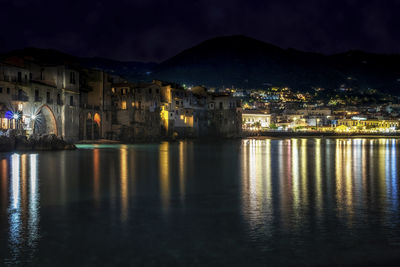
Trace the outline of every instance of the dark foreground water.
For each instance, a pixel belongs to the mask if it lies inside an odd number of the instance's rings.
[[[241,266],[268,265],[337,265],[396,264],[400,257],[399,159],[400,141],[392,139],[295,139],[275,140],[267,139],[218,142],[212,143],[191,142],[165,143],[149,145],[83,146],[76,151],[0,154],[0,264],[10,265],[57,266],[100,266],[227,265]]]

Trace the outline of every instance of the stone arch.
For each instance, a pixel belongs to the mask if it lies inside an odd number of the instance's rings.
[[[40,107],[35,114],[34,127],[34,133],[37,134],[41,135],[46,134],[54,134],[58,136],[58,132],[57,121],[53,111],[52,110],[49,106],[45,104]]]
[[[100,129],[101,121],[101,117],[99,113],[95,113],[93,117],[93,135],[94,139],[99,139],[100,137]]]
[[[95,113],[94,118],[93,116],[93,120],[100,128],[101,119],[101,115],[100,117],[99,113]]]
[[[86,128],[86,134],[85,138],[86,140],[90,140],[94,139],[93,136],[93,131],[92,133],[93,125],[92,115],[89,111],[86,116],[86,124],[85,122]]]

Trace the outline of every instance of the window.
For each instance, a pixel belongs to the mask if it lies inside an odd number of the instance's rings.
[[[159,94],[159,89],[156,89],[156,93]]]
[[[73,100],[73,96],[70,96],[70,106],[73,106],[74,104]]]
[[[47,92],[46,95],[46,102],[49,103],[50,103],[51,99],[50,98],[50,92]]]
[[[141,109],[141,101],[138,101],[138,109]]]
[[[18,72],[18,82],[21,82],[22,80],[22,73],[20,72]]]
[[[4,88],[0,87],[0,93],[2,93],[3,89]]]
[[[149,92],[150,95],[152,93],[152,89],[150,87]]]
[[[60,105],[61,105],[61,98],[60,94],[57,94],[57,104]]]
[[[223,107],[223,103],[221,102],[219,102],[219,109],[221,109],[222,111]]]
[[[127,108],[127,106],[126,101],[122,101],[121,104],[121,108],[122,110],[126,110]]]
[[[35,102],[39,102],[40,101],[39,96],[39,92],[36,88],[35,93]]]
[[[71,71],[70,74],[70,82],[71,84],[75,84],[76,80],[75,82],[75,72]]]
[[[10,88],[7,88],[7,94],[10,94]]]
[[[32,74],[33,73],[29,73],[29,80],[32,80],[33,79]]]
[[[111,88],[113,89],[111,90],[114,95],[115,93],[115,88]]]
[[[132,107],[135,107],[135,103],[133,101],[131,104]]]

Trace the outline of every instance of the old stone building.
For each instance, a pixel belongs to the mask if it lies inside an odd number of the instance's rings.
[[[112,129],[115,138],[128,141],[137,141],[157,139],[161,137],[160,116],[160,88],[157,84],[151,83],[145,83],[135,84],[124,82],[126,83],[116,83],[112,85],[111,96],[113,109],[112,120]]]
[[[213,93],[209,95],[207,100],[208,104],[209,135],[212,135],[226,137],[239,137],[241,134],[242,126],[242,110],[240,101],[235,99],[228,93]]]
[[[104,138],[108,139],[112,139],[112,111],[113,111],[111,99],[112,94],[111,93],[112,83],[115,77],[103,71],[97,70],[88,70],[86,69],[81,71],[80,105],[79,126],[79,140],[85,140],[100,139]]]
[[[193,91],[184,89],[178,85],[174,84],[164,84],[158,81],[154,82],[161,86],[162,98],[162,105],[161,109],[162,125],[163,131],[165,135],[170,136],[174,135],[194,137],[208,134],[207,113],[207,94],[205,90],[199,90]]]
[[[154,81],[150,83],[130,83],[123,79],[100,70],[86,69],[78,65],[65,63],[39,63],[28,57],[9,57],[0,61],[0,128],[2,133],[9,129],[14,129],[23,135],[42,135],[53,134],[67,141],[75,142],[79,140],[112,139],[129,142],[158,140],[165,137],[185,137],[216,136],[231,137],[240,135],[241,123],[241,111],[240,104],[229,94],[209,94],[205,87],[195,87],[187,90],[177,84]]]
[[[55,134],[69,141],[73,141],[78,140],[79,112],[79,71],[66,65],[39,65],[22,58],[9,58],[0,63],[0,106],[1,128],[5,130],[10,128],[24,131],[28,134],[42,134],[46,133]]]

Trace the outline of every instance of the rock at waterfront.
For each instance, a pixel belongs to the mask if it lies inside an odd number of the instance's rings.
[[[76,149],[75,145],[69,143],[60,138],[54,135],[31,136],[28,138],[23,135],[16,135],[15,131],[8,131],[0,135],[0,152],[21,151],[30,151],[34,150],[38,151],[55,150],[71,150]]]

